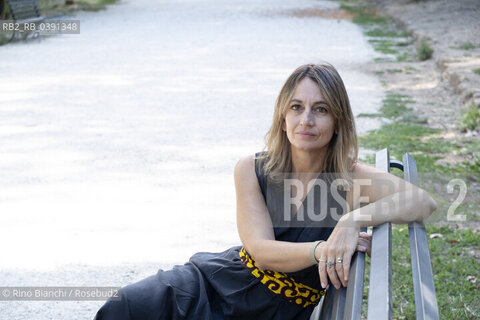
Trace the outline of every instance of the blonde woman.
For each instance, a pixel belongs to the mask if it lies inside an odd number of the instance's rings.
[[[325,63],[304,65],[296,69],[287,80],[281,90],[276,103],[272,126],[266,135],[266,150],[240,160],[234,170],[237,206],[237,227],[242,244],[219,253],[200,252],[192,256],[187,263],[167,271],[160,270],[156,275],[122,288],[122,300],[108,302],[97,312],[96,319],[308,319],[328,286],[347,286],[350,262],[354,251],[369,252],[371,237],[359,231],[361,227],[378,225],[385,222],[404,223],[423,220],[435,210],[436,204],[426,192],[398,178],[357,161],[358,146],[354,119],[343,81],[333,66]],[[355,181],[363,181],[360,188]]]

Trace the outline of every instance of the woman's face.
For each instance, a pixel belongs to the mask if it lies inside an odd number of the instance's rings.
[[[308,77],[300,81],[287,108],[282,128],[285,131],[293,149],[312,152],[321,151],[326,151],[335,130],[334,123],[334,119],[330,109],[322,95],[318,85]]]

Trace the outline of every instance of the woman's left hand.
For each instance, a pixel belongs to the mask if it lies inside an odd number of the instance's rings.
[[[340,222],[334,229],[327,241],[320,244],[316,247],[315,255],[319,262],[319,274],[322,287],[326,287],[329,279],[334,286],[338,289],[342,285],[346,288],[348,281],[348,275],[350,266],[351,258],[353,254],[359,245],[366,245],[367,238],[362,235],[360,239],[360,235],[359,228],[351,226],[340,226]]]
[[[322,287],[325,288],[329,278],[334,286],[338,289],[340,287],[340,283],[345,287],[348,285],[348,275],[350,267],[351,257],[355,251],[366,252],[370,257],[371,253],[371,242],[372,236],[364,232],[358,232],[356,228],[348,227],[343,227],[341,228],[335,228],[327,242],[321,243],[317,248],[316,256],[319,257],[319,271]],[[328,261],[334,261],[334,266],[328,266]],[[342,262],[339,263],[338,257],[341,257]]]

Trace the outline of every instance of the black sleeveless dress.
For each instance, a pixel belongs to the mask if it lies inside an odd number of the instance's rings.
[[[217,253],[201,252],[194,254],[185,265],[176,265],[170,270],[165,271],[160,269],[157,274],[122,288],[120,301],[107,301],[97,313],[95,319],[102,320],[213,319],[309,319],[325,290],[321,289],[317,266],[313,265],[297,272],[287,273],[258,269],[246,250],[241,246],[235,246],[225,251]],[[333,230],[335,223],[328,216],[322,225],[311,223],[306,227],[304,222],[296,226],[292,221],[288,225],[274,224],[274,232],[276,240],[295,242],[310,242],[327,239]],[[261,168],[262,160],[256,159],[256,175],[273,221],[283,213],[283,193],[277,188],[271,188]],[[327,199],[329,208],[334,207],[341,211],[341,207],[329,193]],[[345,193],[340,191],[341,196],[345,199]],[[302,207],[307,207],[307,203],[303,202]],[[320,203],[314,202],[316,208]],[[315,192],[313,187],[310,192]]]

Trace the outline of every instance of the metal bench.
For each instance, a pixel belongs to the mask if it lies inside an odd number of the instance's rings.
[[[44,21],[44,17],[40,13],[37,2],[36,0],[6,0],[9,7],[12,18],[16,23],[32,23]],[[13,32],[11,40],[15,37],[16,32]],[[28,33],[23,33],[25,39],[28,35]]]
[[[373,228],[372,249],[370,268],[370,277],[367,315],[369,320],[376,319],[392,319],[393,314],[392,305],[392,234],[391,223],[386,223]],[[417,320],[424,319],[439,319],[438,309],[425,227],[422,223],[414,222],[409,224],[409,234],[416,317]],[[315,320],[323,319],[346,320],[361,319],[362,297],[364,285],[365,253],[355,252],[350,269],[349,284],[347,288],[342,287],[338,290],[331,286],[314,311],[310,319]],[[407,153],[403,155],[403,163],[395,160],[390,160],[388,150],[384,149],[376,153],[376,167],[390,173],[390,168],[398,168],[404,172],[404,179],[415,185],[418,185],[417,169],[415,160]]]

